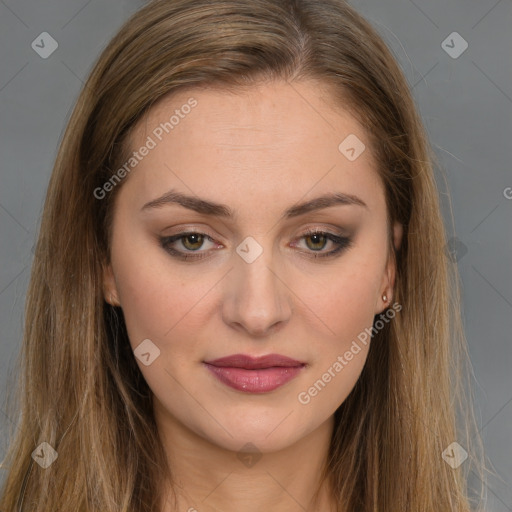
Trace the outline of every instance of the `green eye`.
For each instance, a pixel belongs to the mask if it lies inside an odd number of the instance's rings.
[[[182,243],[185,248],[189,250],[196,251],[194,250],[200,249],[203,244],[204,240],[204,235],[197,233],[192,233],[182,236]]]
[[[313,250],[321,250],[326,247],[325,246],[329,239],[324,235],[319,233],[313,233],[315,234],[304,236],[305,240],[312,240],[312,246],[310,246],[306,241],[306,245]],[[317,246],[320,245],[320,247]]]
[[[214,240],[206,234],[197,232],[184,232],[168,237],[164,237],[160,239],[160,245],[172,256],[184,260],[197,260],[202,259],[207,256],[205,252],[199,252],[206,239],[214,243]],[[178,250],[172,246],[180,240],[182,245],[187,251]],[[187,254],[187,252],[196,252],[199,254]]]
[[[200,251],[206,240],[215,243],[213,239],[205,233],[193,232],[184,232],[168,237],[164,237],[160,238],[160,245],[173,257],[184,260],[199,260],[208,257],[208,251]],[[313,258],[334,256],[352,245],[351,239],[347,237],[341,237],[329,232],[317,231],[310,231],[298,238],[306,240],[306,246]],[[329,241],[334,244],[335,249],[325,252],[320,252],[325,248]],[[185,250],[179,250],[172,246],[179,241]]]
[[[300,238],[306,239],[306,246],[314,253],[316,252],[320,254],[313,254],[313,258],[324,257],[330,257],[335,255],[346,249],[352,245],[351,239],[347,237],[341,237],[328,232],[314,230],[306,233]],[[337,247],[330,251],[320,253],[329,241],[330,241]],[[312,243],[307,243],[309,239]]]

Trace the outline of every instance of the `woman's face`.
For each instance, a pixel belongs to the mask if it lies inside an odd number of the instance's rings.
[[[208,442],[235,451],[250,442],[263,452],[290,446],[327,422],[352,390],[363,368],[370,344],[360,342],[372,327],[374,316],[390,305],[381,299],[384,292],[391,298],[395,271],[388,250],[384,191],[363,128],[342,109],[333,110],[331,99],[313,82],[294,83],[274,82],[235,93],[210,89],[181,92],[156,104],[131,136],[131,147],[138,154],[125,166],[126,176],[116,199],[111,250],[111,266],[105,269],[105,298],[113,293],[121,305],[137,363],[155,397],[155,414],[159,423],[195,433]],[[240,353],[253,358],[274,354],[288,357],[296,362],[264,360],[258,369],[245,367],[240,358],[227,362],[223,368],[206,363]]]

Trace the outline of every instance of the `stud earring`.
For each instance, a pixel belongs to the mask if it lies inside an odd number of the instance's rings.
[[[387,295],[385,294],[383,294],[382,297],[383,301],[386,302],[388,301]]]

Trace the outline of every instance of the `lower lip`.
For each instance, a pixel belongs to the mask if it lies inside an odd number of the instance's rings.
[[[250,370],[232,367],[218,367],[205,363],[206,367],[223,383],[237,390],[252,393],[262,393],[269,392],[276,389],[285,384],[298,375],[305,366],[291,367],[276,367],[261,369]]]

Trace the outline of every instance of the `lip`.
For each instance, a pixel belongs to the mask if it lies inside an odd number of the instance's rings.
[[[254,357],[243,354],[236,354],[203,363],[215,377],[228,386],[237,390],[252,393],[263,393],[272,391],[282,386],[298,375],[306,365],[306,363],[278,354],[271,354],[259,357]]]
[[[236,354],[209,361],[205,361],[205,363],[213,366],[220,367],[242,368],[245,369],[250,370],[275,367],[296,367],[305,365],[305,363],[279,354],[272,354],[256,357],[243,354]]]

